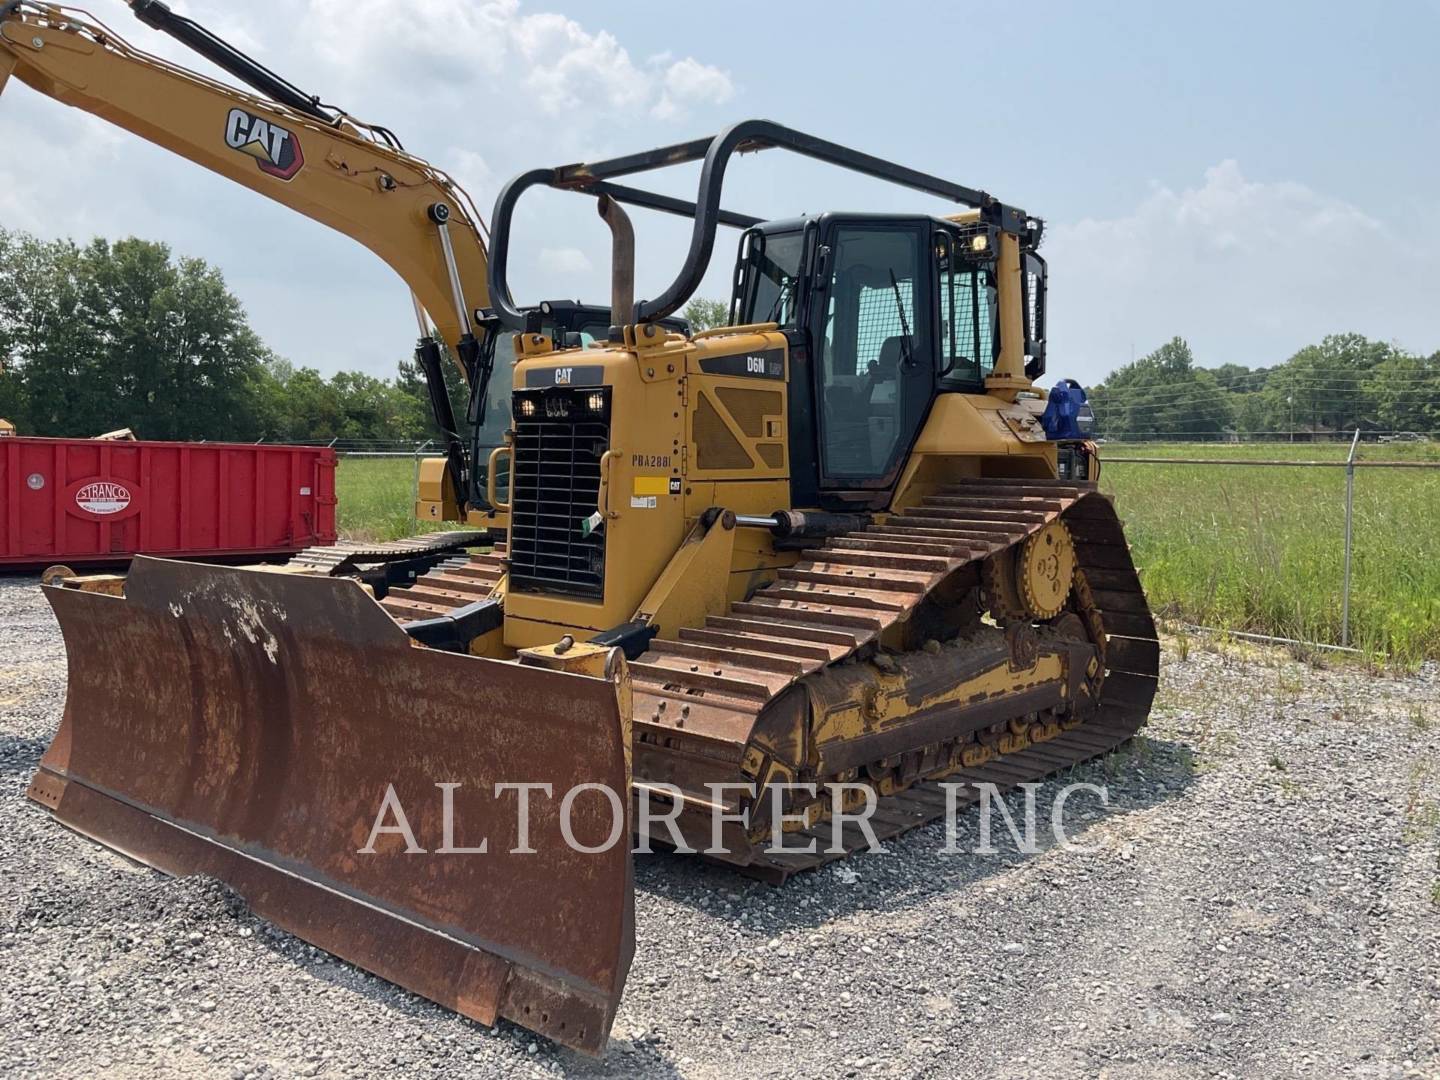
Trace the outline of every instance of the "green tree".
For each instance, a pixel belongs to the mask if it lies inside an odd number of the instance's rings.
[[[1397,350],[1389,344],[1369,340],[1358,334],[1327,335],[1319,344],[1304,347],[1271,373],[1263,393],[1271,431],[1324,432],[1346,430],[1373,424],[1364,390],[1376,368],[1396,355]]]
[[[1261,393],[1234,393],[1231,399],[1237,432],[1243,436],[1251,436],[1274,429],[1268,426],[1269,422],[1264,397]]]
[[[100,431],[117,426],[102,419],[112,395],[104,382],[98,380],[93,361],[101,346],[96,329],[75,316],[80,300],[80,253],[69,242],[43,242],[23,234],[0,234],[0,342],[4,349],[11,417],[24,434],[68,434],[70,424],[98,423]]]
[[[1227,391],[1237,393],[1250,393],[1262,390],[1271,369],[1251,369],[1239,364],[1227,363],[1210,369],[1217,383]]]
[[[1396,351],[1370,369],[1364,395],[1369,417],[1379,428],[1402,431],[1440,432],[1440,353],[1424,358]]]
[[[127,425],[149,438],[255,438],[262,427],[257,389],[269,355],[217,270],[196,259],[172,260],[168,247],[132,238],[112,244],[98,238],[82,249],[67,241],[47,243],[22,235],[6,235],[0,270],[0,325],[12,385],[8,397],[18,405],[24,432],[53,435],[87,435]]]
[[[699,331],[725,325],[729,322],[729,305],[724,301],[695,297],[683,309],[682,316],[690,325],[693,331]]]
[[[278,385],[278,408],[274,419],[275,429],[267,434],[271,441],[308,440],[328,440],[340,437],[344,415],[338,395],[316,369],[306,367],[292,370]]]
[[[1182,438],[1215,437],[1229,429],[1235,421],[1231,398],[1210,371],[1195,367],[1192,349],[1178,336],[1151,353],[1116,370],[1089,394],[1096,417],[1096,432],[1111,438]]]
[[[357,372],[340,372],[330,380],[342,413],[341,438],[392,441],[404,440],[413,428],[413,400],[392,382]]]

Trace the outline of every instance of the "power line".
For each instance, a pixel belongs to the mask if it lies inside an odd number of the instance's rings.
[[[1318,405],[1324,407],[1326,402],[1343,402],[1375,398],[1388,403],[1405,400],[1410,397],[1421,399],[1426,392],[1440,389],[1440,379],[1418,387],[1404,388],[1399,392],[1387,392],[1369,388],[1339,388],[1318,390],[1294,403],[1307,411]],[[1115,399],[1103,394],[1093,398],[1092,403],[1107,411],[1140,410],[1164,408],[1180,408],[1196,396],[1188,389],[1180,388],[1175,392],[1157,391],[1155,396],[1138,394],[1130,398]],[[1285,404],[1285,397],[1270,399],[1270,403]],[[1203,403],[1215,401],[1213,397],[1201,396],[1199,400]],[[1223,399],[1233,401],[1233,396]]]
[[[1322,381],[1318,380],[1290,382],[1250,391],[1236,391],[1231,388],[1216,385],[1215,389],[1228,394],[1257,394],[1272,390],[1278,393],[1305,392],[1374,393],[1393,387],[1432,387],[1440,383],[1440,372],[1430,376],[1393,378],[1378,382],[1359,380],[1361,386],[1353,382]],[[1172,394],[1182,396],[1196,392],[1196,386],[1177,386],[1163,385],[1155,388],[1129,387],[1107,387],[1102,384],[1091,391],[1103,397],[1140,397],[1151,398],[1156,395]]]
[[[1230,441],[1236,434],[1231,432],[1191,432],[1170,431],[1166,432],[1123,433],[1096,433],[1102,438],[1112,441],[1154,441],[1168,437],[1173,437],[1189,441]],[[1287,436],[1292,435],[1305,435],[1313,441],[1344,443],[1353,436],[1354,427],[1346,428],[1342,426],[1333,430],[1317,431],[1306,429],[1275,429],[1245,432],[1242,440],[1269,435]],[[1440,431],[1409,428],[1380,428],[1362,433],[1367,436],[1379,436],[1399,434],[1416,434],[1426,436],[1440,436]]]
[[[1215,378],[1217,388],[1236,393],[1253,393],[1265,390],[1320,385],[1349,385],[1355,383],[1369,383],[1377,381],[1374,368],[1351,372],[1292,372],[1288,369],[1280,368],[1257,372],[1225,381]],[[1440,366],[1431,370],[1390,374],[1384,378],[1384,382],[1427,383],[1440,377]],[[1094,389],[1109,393],[1135,392],[1137,388],[1123,385],[1111,385],[1101,381]],[[1243,385],[1262,375],[1264,380],[1247,389]],[[1192,372],[1205,372],[1214,377],[1213,369],[1193,368]]]
[[[1141,417],[1162,412],[1184,412],[1184,407],[1180,404],[1136,405],[1125,407],[1108,408],[1102,401],[1095,414],[1103,420],[1107,417],[1130,418]],[[1353,416],[1370,411],[1354,401],[1332,403],[1323,408],[1316,409],[1297,407],[1293,410],[1301,419],[1305,415],[1347,413]],[[1193,411],[1198,418],[1213,415],[1221,410],[1206,408]],[[1278,413],[1285,414],[1292,410],[1283,405],[1277,408],[1263,411],[1273,414]]]
[[[1227,377],[1221,384],[1227,386],[1259,379],[1262,383],[1276,377],[1285,378],[1289,372],[1298,371],[1305,375],[1305,368],[1294,368],[1287,362],[1272,367],[1249,370],[1237,375]],[[1429,366],[1434,371],[1434,359],[1420,356],[1411,357],[1422,370]],[[1194,366],[1190,369],[1199,372],[1207,372],[1221,382],[1218,368]],[[1363,377],[1372,373],[1382,362],[1363,368],[1354,368],[1355,373]]]

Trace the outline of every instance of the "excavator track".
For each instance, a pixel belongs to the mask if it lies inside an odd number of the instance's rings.
[[[342,574],[359,563],[387,562],[460,551],[464,548],[486,542],[489,534],[485,529],[455,529],[428,533],[393,541],[374,543],[342,541],[332,545],[316,546],[304,549],[289,560],[289,565],[335,576]]]
[[[976,479],[945,487],[902,512],[806,551],[770,585],[700,627],[679,630],[677,641],[659,640],[631,666],[637,789],[658,775],[700,807],[713,799],[706,784],[720,778],[724,763],[744,764],[751,737],[767,708],[778,707],[791,687],[822,671],[874,652],[885,632],[910,616],[947,579],[996,556],[1019,545],[1058,519],[1075,541],[1075,597],[1103,661],[1097,709],[1078,726],[1020,745],[972,768],[936,770],[947,782],[1011,786],[1037,779],[1105,753],[1125,742],[1144,724],[1155,690],[1160,652],[1155,628],[1113,504],[1092,486],[1041,480]],[[772,853],[756,845],[732,859],[741,871],[774,882],[849,854],[864,844],[863,833],[841,835],[842,851],[832,852],[831,828],[824,822],[786,837],[799,848],[816,839],[816,853]],[[882,840],[935,820],[945,812],[945,795],[932,784],[915,782],[879,798],[872,824]],[[738,770],[723,779],[744,779]]]
[[[400,622],[430,619],[490,597],[505,575],[505,547],[501,545],[486,553],[478,553],[448,561],[435,569],[419,577],[412,585],[392,587],[380,603],[383,608]]]

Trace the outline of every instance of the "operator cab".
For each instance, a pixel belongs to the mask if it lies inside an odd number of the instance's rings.
[[[815,447],[819,494],[826,488],[890,487],[939,392],[984,393],[1000,352],[996,226],[962,214],[958,220],[922,216],[828,213],[816,217],[765,222],[744,231],[740,244],[731,309],[731,324],[777,323],[791,338],[792,352],[804,358],[791,364],[791,445],[807,442]],[[1045,263],[1033,248],[1039,232],[1038,222],[1021,253],[1026,375],[1033,380],[1044,371]]]

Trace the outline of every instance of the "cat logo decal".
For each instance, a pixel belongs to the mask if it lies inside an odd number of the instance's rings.
[[[290,180],[304,164],[304,158],[299,141],[292,132],[275,123],[237,108],[229,110],[225,128],[225,142],[233,149],[253,157],[261,171],[282,180]]]

